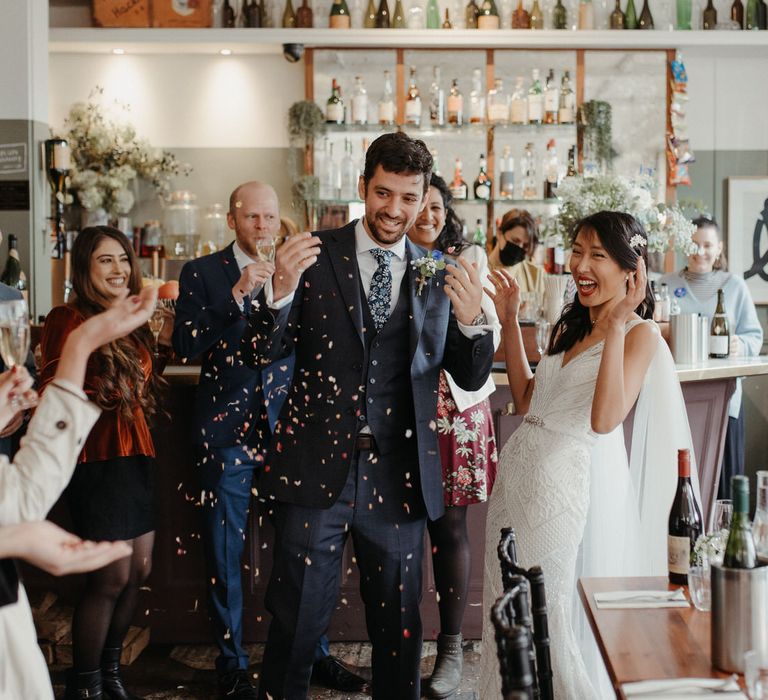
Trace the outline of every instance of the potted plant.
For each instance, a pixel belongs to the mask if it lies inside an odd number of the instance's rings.
[[[325,132],[325,119],[321,109],[312,101],[302,100],[291,105],[288,115],[288,131],[291,147],[288,158],[288,170],[292,183],[293,205],[296,210],[301,213],[305,227],[314,228],[316,221],[316,208],[319,197],[319,178],[311,174],[313,169],[314,141]],[[303,172],[299,171],[298,155],[301,148]]]

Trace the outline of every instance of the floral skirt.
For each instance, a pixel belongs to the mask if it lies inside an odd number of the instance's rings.
[[[445,374],[442,370],[440,374],[437,412],[438,436],[444,492],[444,502],[446,506],[464,506],[486,501],[490,496],[497,469],[498,457],[489,400],[485,399],[462,412],[459,411],[452,397]]]

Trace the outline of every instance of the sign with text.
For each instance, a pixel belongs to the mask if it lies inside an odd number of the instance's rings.
[[[0,174],[26,172],[27,168],[27,144],[23,143],[0,144]]]

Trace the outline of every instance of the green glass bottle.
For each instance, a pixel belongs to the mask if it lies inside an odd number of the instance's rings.
[[[428,0],[426,8],[426,25],[427,29],[438,29],[441,25],[440,9],[437,0]]]
[[[376,28],[390,28],[390,15],[387,0],[380,0],[380,2],[376,17]]]
[[[392,28],[403,29],[407,27],[404,6],[403,8],[402,0],[396,0],[394,11],[392,18]]]
[[[553,29],[567,29],[567,12],[565,7],[562,3],[562,0],[558,0],[553,10]]]
[[[758,0],[748,0],[746,10],[746,20],[745,29],[750,30],[756,30],[760,29],[759,24],[759,7]]]
[[[733,513],[723,563],[724,567],[744,569],[756,568],[757,563],[756,552],[749,515],[749,482],[746,476],[734,475],[731,480],[732,487]]]
[[[625,14],[625,29],[638,29],[638,21],[635,7],[634,0],[628,0],[626,9]]]
[[[283,28],[295,28],[297,24],[297,20],[295,11],[292,4],[292,0],[286,0],[286,4],[285,9],[283,14],[282,23]]]
[[[349,29],[351,26],[351,20],[346,0],[334,0],[331,9],[329,21],[329,27],[335,29]]]
[[[374,0],[368,0],[368,3],[365,15],[364,22],[364,28],[375,28],[376,24],[376,9],[375,5]]]

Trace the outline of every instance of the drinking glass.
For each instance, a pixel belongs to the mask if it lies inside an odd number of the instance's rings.
[[[273,262],[275,258],[276,247],[274,238],[262,238],[257,240],[256,245],[256,250],[258,258],[262,261],[267,262]]]
[[[540,356],[543,356],[548,344],[551,327],[550,322],[543,318],[539,318],[536,322],[536,342],[538,351]]]
[[[733,503],[731,499],[717,499],[715,505],[713,519],[713,532],[727,532],[730,528],[730,524],[733,512]]]
[[[8,370],[24,364],[28,355],[30,342],[30,328],[27,304],[23,299],[0,302],[0,354]]]
[[[758,651],[751,650],[744,653],[744,678],[748,695],[751,700],[768,700],[768,658],[761,659]]]
[[[688,584],[690,596],[693,603],[697,610],[704,611],[709,611],[711,608],[711,585],[710,570],[709,566],[690,566],[688,573]]]

